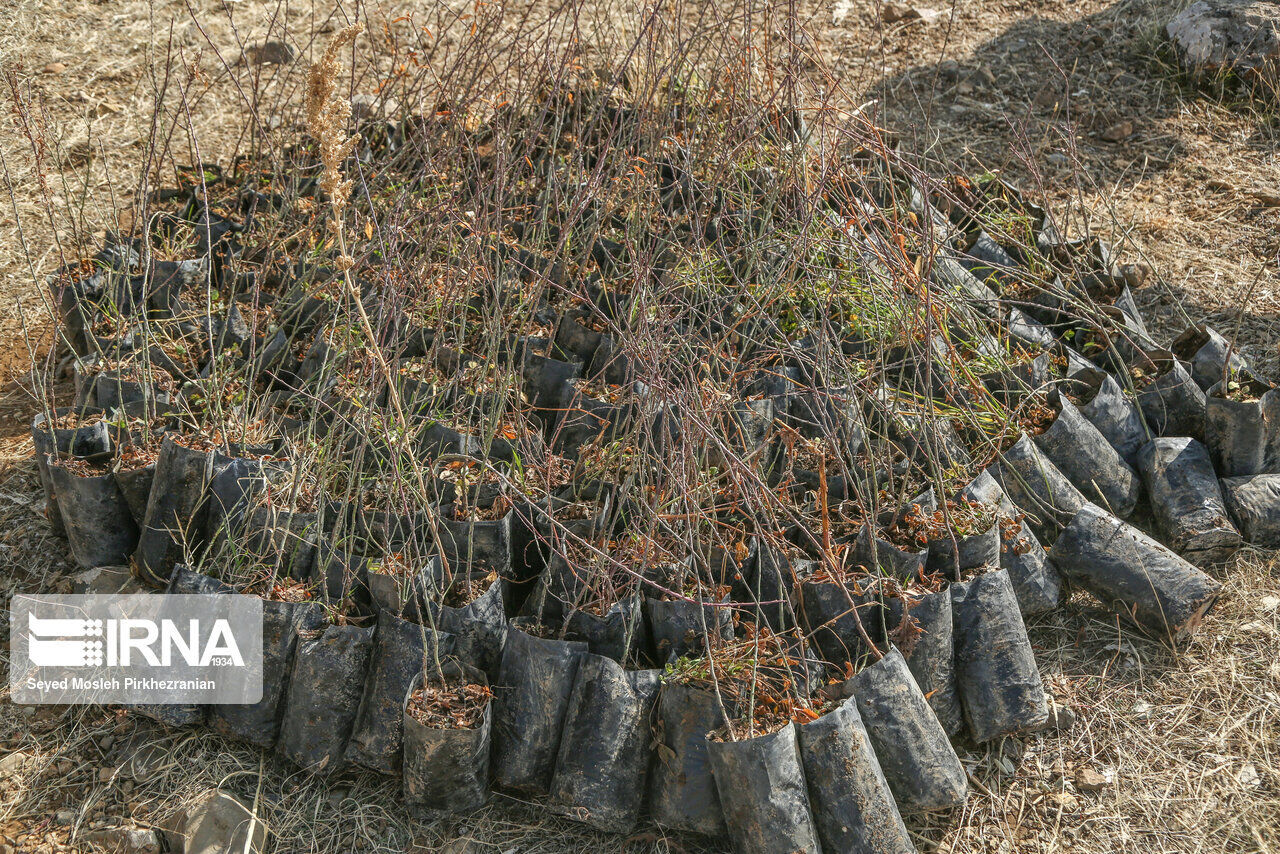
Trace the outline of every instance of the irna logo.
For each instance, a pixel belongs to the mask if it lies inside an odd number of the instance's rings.
[[[189,667],[233,666],[244,667],[244,660],[228,620],[224,618],[202,620],[198,618],[179,620],[167,618],[107,619],[43,618],[28,611],[28,656],[31,664],[42,667],[131,667],[141,664],[157,667],[170,667],[177,661]]]

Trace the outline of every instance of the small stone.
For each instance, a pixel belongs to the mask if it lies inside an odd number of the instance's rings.
[[[55,61],[47,64],[42,68],[42,72],[46,74],[61,74],[66,71],[67,67],[64,63]]]
[[[134,736],[120,746],[113,760],[121,766],[123,775],[140,782],[149,780],[157,770],[172,760],[167,745],[154,743],[152,730],[146,728],[135,732]]]
[[[116,774],[118,769],[111,767],[103,767],[98,769],[98,778],[100,783],[110,783]]]
[[[279,41],[267,41],[260,45],[248,47],[244,52],[243,58],[254,64],[265,64],[282,65],[291,63],[296,57],[296,51],[287,43]]]
[[[1073,777],[1076,788],[1083,792],[1096,793],[1110,785],[1110,781],[1106,775],[1089,768],[1080,768]]]
[[[844,22],[855,10],[855,6],[852,0],[837,0],[833,6],[832,11],[832,24],[838,26]]]
[[[1130,120],[1123,120],[1112,125],[1105,129],[1100,135],[1103,140],[1110,142],[1120,142],[1132,136],[1135,131],[1134,123]]]
[[[182,830],[185,841],[184,854],[222,854],[227,851],[234,851],[238,854],[258,854],[265,845],[266,831],[263,823],[233,796],[221,790],[208,790],[187,810]]]
[[[930,23],[941,16],[941,12],[933,9],[910,6],[904,4],[889,2],[882,7],[882,18],[885,23],[910,22],[919,21],[926,23]]]
[[[111,854],[160,854],[161,846],[158,836],[154,831],[136,828],[115,827],[96,830],[84,835],[85,840],[99,846]]]
[[[20,774],[25,766],[33,759],[30,755],[22,752],[13,752],[0,759],[0,780]]]
[[[1049,717],[1045,728],[1062,731],[1069,729],[1075,724],[1077,717],[1074,711],[1068,706],[1057,703],[1051,703],[1049,710]]]
[[[73,810],[67,809],[58,811],[55,815],[55,822],[60,825],[66,826],[74,823],[76,816],[76,812]]]
[[[70,592],[77,594],[96,594],[141,593],[146,592],[127,566],[104,566],[77,573],[70,578]]]
[[[394,99],[381,95],[372,95],[364,93],[359,93],[351,98],[352,116],[357,121],[385,118],[396,115],[401,111],[398,102]]]
[[[439,854],[475,854],[479,850],[471,840],[465,839],[455,839],[447,843],[439,850]]]
[[[1150,265],[1142,262],[1131,264],[1124,264],[1119,267],[1119,272],[1125,283],[1129,287],[1133,290],[1141,288],[1148,279],[1152,272]]]
[[[1078,799],[1072,794],[1065,792],[1054,792],[1047,795],[1047,799],[1063,811],[1074,810],[1078,807],[1079,803]]]

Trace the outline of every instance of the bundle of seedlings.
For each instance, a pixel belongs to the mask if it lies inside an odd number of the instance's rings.
[[[149,401],[153,405],[168,404],[177,393],[177,385],[172,375],[161,367],[152,365],[149,360],[129,357],[115,359],[88,357],[76,361],[74,368],[75,395],[74,405],[80,407],[96,407],[106,410],[116,410],[131,404],[138,404]]]
[[[511,496],[505,492],[492,495],[476,495],[474,502],[465,495],[449,503],[437,504],[432,509],[435,539],[445,571],[450,577],[492,573],[505,577],[512,576],[512,531],[515,515]]]
[[[526,795],[545,796],[550,790],[565,719],[569,712],[571,695],[579,666],[588,653],[588,645],[582,641],[561,639],[555,631],[533,620],[518,619],[508,628],[496,682],[492,762],[494,787]]]
[[[258,703],[245,705],[222,704],[209,707],[209,726],[219,733],[265,749],[274,748],[279,737],[295,658],[301,639],[312,637],[326,622],[325,610],[311,586],[303,582],[276,575],[273,566],[256,563],[250,555],[233,555],[222,553],[212,559],[212,565],[222,567],[218,577],[242,593],[258,596],[262,600],[263,616],[262,635],[263,639],[262,696]]]
[[[414,682],[424,672],[443,675],[444,662],[458,651],[461,639],[428,618],[419,623],[404,619],[384,610],[377,614],[373,646],[368,661],[367,678],[343,757],[347,763],[388,775],[399,774],[403,741],[403,720],[404,698]]]
[[[816,824],[811,810],[798,734],[799,725],[816,721],[829,711],[830,703],[810,701],[805,660],[793,657],[796,650],[762,629],[736,644],[712,652],[704,658],[680,660],[664,674],[664,679],[680,684],[715,688],[726,721],[705,735],[707,756],[727,830],[737,850],[785,853],[799,851],[821,851]],[[825,781],[812,781],[821,790]]]
[[[493,719],[493,692],[483,674],[454,659],[445,659],[439,666],[420,671],[411,682],[403,701],[403,795],[408,804],[446,813],[467,813],[482,807],[489,799],[490,760]]]
[[[449,564],[443,555],[434,555],[416,577],[411,608],[406,614],[416,621],[452,635],[456,638],[455,653],[460,661],[491,676],[496,675],[501,658],[508,626],[507,613],[507,580],[497,569]]]
[[[666,662],[686,655],[705,653],[732,637],[734,629],[734,610],[731,606],[730,586],[720,580],[726,573],[719,570],[719,562],[712,564],[709,553],[690,548],[688,543],[671,536],[658,539],[657,549],[664,556],[660,564],[653,564],[652,552],[645,554],[637,564],[641,577],[649,581],[644,600],[644,613],[654,662]]]
[[[345,756],[361,707],[374,650],[377,625],[375,618],[346,602],[329,602],[323,606],[319,619],[312,625],[297,628],[297,644],[283,703],[282,717],[276,748],[281,755],[312,774],[335,774],[341,772],[346,764]]]
[[[638,665],[633,656],[612,657],[591,652],[583,657],[578,667],[561,735],[559,751],[549,790],[550,809],[601,830],[630,834],[635,828],[641,815],[653,761],[653,723],[662,672]]]
[[[931,512],[926,512],[917,505],[896,519],[891,527],[894,536],[901,542],[913,543],[929,549],[924,568],[931,573],[940,573],[958,580],[962,573],[979,567],[998,564],[1001,550],[1001,530],[997,507],[992,504],[979,502],[961,493],[954,498],[943,501]]]
[[[45,497],[45,515],[55,535],[65,536],[66,529],[61,516],[49,463],[51,458],[69,457],[88,460],[102,457],[112,452],[112,438],[104,414],[94,409],[79,409],[72,406],[41,411],[32,419],[31,432],[38,470]]]
[[[127,564],[139,543],[139,531],[125,497],[115,479],[107,452],[87,458],[69,454],[45,454],[43,462],[50,482],[50,497],[57,501],[55,506],[75,560],[82,567],[118,566]]]
[[[1272,383],[1243,369],[1229,370],[1223,372],[1222,377],[1206,390],[1205,441],[1216,471],[1221,478],[1270,473],[1280,470],[1280,394]]]
[[[550,559],[531,596],[524,604],[525,613],[535,616],[549,627],[557,628],[564,636],[586,641],[592,653],[626,665],[649,660],[651,644],[643,605],[647,579],[656,580],[665,577],[668,557],[645,538],[624,535],[617,538],[600,536],[578,537],[567,531],[555,538]]]

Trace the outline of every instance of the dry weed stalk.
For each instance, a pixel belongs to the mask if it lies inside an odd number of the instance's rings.
[[[349,202],[353,182],[343,177],[342,166],[360,139],[360,134],[345,135],[352,113],[351,103],[337,94],[335,84],[340,71],[338,54],[364,31],[364,24],[356,23],[341,30],[330,42],[319,61],[309,71],[305,105],[309,132],[318,142],[323,171],[319,184],[330,200],[332,218],[328,226],[338,240],[339,252],[334,263],[342,274],[347,295],[355,309],[370,351],[387,382],[388,394],[396,418],[400,448],[407,451],[410,433],[391,368],[377,343],[377,337],[350,272],[355,263],[346,245],[343,214]],[[418,479],[425,490],[419,470]]]
[[[361,138],[358,132],[348,137],[345,133],[351,117],[351,104],[337,94],[335,84],[341,69],[338,59],[339,52],[354,41],[364,30],[363,24],[357,23],[343,29],[330,41],[321,58],[309,71],[306,95],[306,108],[308,131],[318,141],[323,170],[320,185],[329,198],[334,214],[330,227],[340,237],[342,232],[342,216],[350,197],[352,181],[343,177],[342,166]],[[344,247],[340,264],[345,271],[353,264]]]

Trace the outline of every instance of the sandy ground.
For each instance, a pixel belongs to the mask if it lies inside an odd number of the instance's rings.
[[[1159,30],[1172,5],[1153,2],[978,2],[918,8],[932,20],[888,23],[878,2],[799,3],[807,47],[834,69],[840,99],[872,116],[942,172],[999,170],[1047,195],[1071,225],[1109,234],[1129,260],[1145,260],[1156,273],[1138,299],[1166,335],[1200,319],[1237,333],[1240,347],[1257,365],[1276,367],[1280,284],[1275,262],[1280,232],[1280,165],[1275,106],[1204,96],[1185,87],[1159,52]],[[25,376],[49,329],[41,277],[118,222],[157,148],[179,162],[229,159],[262,130],[243,120],[246,101],[296,98],[312,40],[345,18],[327,6],[252,1],[78,3],[18,0],[7,7],[0,40],[5,116],[0,127],[0,371],[11,381],[0,398],[0,561],[13,589],[56,588],[72,567],[41,519],[26,429],[34,407]],[[969,806],[959,814],[914,823],[922,848],[946,851],[1280,851],[1280,583],[1274,557],[1250,552],[1221,572],[1228,594],[1193,642],[1173,655],[1080,600],[1031,627],[1039,659],[1055,697],[1079,715],[1072,728],[967,756],[977,785]],[[36,758],[24,773],[0,782],[0,830],[19,851],[62,850],[95,822],[124,819],[164,825],[194,791],[221,784],[254,802],[286,851],[595,851],[618,842],[583,834],[533,808],[507,802],[463,822],[427,822],[399,808],[387,788],[365,778],[333,785],[298,779],[270,759],[203,735],[159,735],[127,716],[75,709],[28,712],[0,703],[0,751],[23,750]],[[289,66],[240,64],[242,49],[269,38],[287,40],[301,57]],[[697,850],[691,843],[643,833],[627,850]],[[156,741],[176,750],[136,768],[126,747]],[[153,145],[152,108],[161,89],[166,110],[161,127],[199,127],[199,133],[167,132]],[[375,5],[364,14],[389,25],[402,10]],[[593,6],[584,19],[625,22],[626,15]],[[361,43],[370,62],[386,67],[377,39]],[[417,4],[415,15],[442,14],[443,4]],[[74,826],[57,824],[63,809],[76,810]],[[356,91],[373,91],[371,74],[357,79]]]

